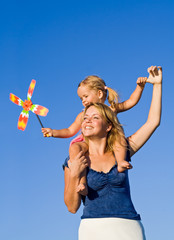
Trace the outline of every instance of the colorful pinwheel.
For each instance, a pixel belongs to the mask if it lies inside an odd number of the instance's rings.
[[[35,87],[36,81],[34,80],[32,80],[29,87],[27,95],[27,100],[23,101],[18,97],[11,93],[10,94],[10,100],[14,103],[18,105],[23,107],[23,111],[21,113],[19,117],[18,124],[18,129],[24,131],[27,125],[28,120],[29,116],[29,112],[30,110],[34,113],[35,113],[38,118],[39,122],[40,122],[41,126],[43,126],[38,116],[38,115],[42,116],[46,116],[49,110],[46,108],[42,106],[35,104],[32,103],[31,100],[32,95]]]

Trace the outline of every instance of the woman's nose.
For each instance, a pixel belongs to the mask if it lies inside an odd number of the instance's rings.
[[[87,122],[91,122],[92,121],[92,117],[88,117],[87,120]]]

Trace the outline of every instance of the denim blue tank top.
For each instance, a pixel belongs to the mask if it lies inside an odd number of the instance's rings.
[[[117,165],[115,164],[108,173],[100,172],[94,170],[89,167],[87,171],[87,176],[88,194],[85,198],[83,202],[84,206],[83,212],[82,219],[87,218],[106,218],[110,217],[123,218],[129,219],[140,220],[140,215],[136,211],[131,200],[129,183],[128,176],[128,170],[120,174],[117,170]],[[127,161],[130,161],[129,151],[127,151],[127,158],[126,156]],[[63,166],[67,166],[68,157]]]

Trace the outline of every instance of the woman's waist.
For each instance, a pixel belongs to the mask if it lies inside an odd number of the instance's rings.
[[[136,216],[137,218],[137,214],[134,207],[130,197],[129,193],[125,192],[120,192],[119,194],[115,192],[108,192],[107,196],[107,194],[100,196],[99,195],[87,196],[85,200],[84,205],[83,215],[87,217],[111,217],[109,216],[117,217],[122,216],[125,218],[129,218],[130,214],[130,218],[134,218]]]

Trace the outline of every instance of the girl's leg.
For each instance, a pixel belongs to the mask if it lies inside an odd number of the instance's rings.
[[[88,145],[84,142],[77,142],[75,143],[74,143],[70,146],[69,151],[70,160],[72,160],[73,162],[73,160],[80,151],[82,151],[84,155],[85,155],[88,150]],[[86,196],[88,193],[87,185],[86,180],[86,170],[82,173],[79,186],[77,188],[77,192],[78,192],[82,195]]]
[[[122,172],[128,169],[131,169],[132,167],[132,165],[124,159],[126,159],[126,154],[127,150],[126,147],[127,145],[125,140],[122,140],[122,146],[119,142],[115,142],[114,147],[114,152],[117,163],[117,168],[118,172]]]

